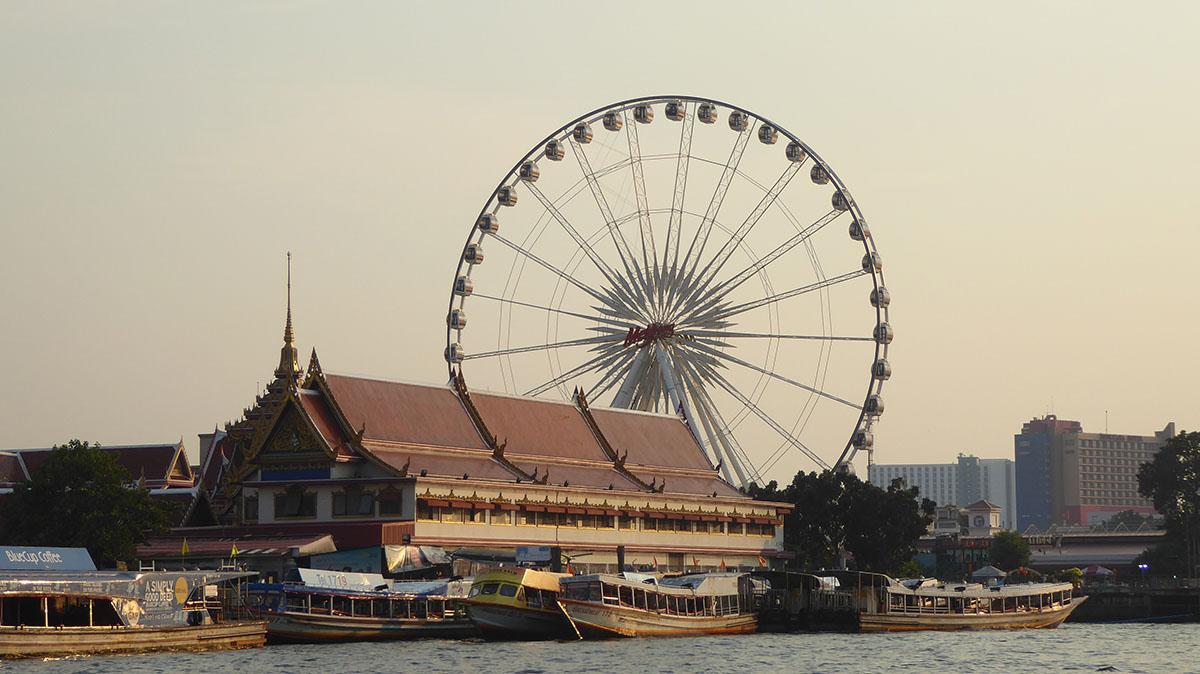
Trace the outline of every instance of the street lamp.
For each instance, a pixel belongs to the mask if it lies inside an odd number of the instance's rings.
[[[1145,585],[1145,581],[1146,573],[1149,568],[1149,564],[1145,563],[1138,563],[1137,567],[1141,573],[1143,585]]]

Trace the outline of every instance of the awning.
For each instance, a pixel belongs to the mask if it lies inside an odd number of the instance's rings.
[[[450,502],[446,500],[435,499],[420,497],[422,498],[417,499],[422,502],[431,507],[450,507]]]

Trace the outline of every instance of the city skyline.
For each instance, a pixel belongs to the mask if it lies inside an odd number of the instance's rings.
[[[366,7],[358,15],[327,5],[296,13],[281,5],[204,10],[172,7],[55,10],[14,4],[1,7],[0,78],[13,104],[0,107],[0,140],[14,159],[0,164],[0,214],[8,255],[0,273],[7,385],[0,395],[0,448],[43,447],[77,437],[109,444],[173,441],[181,435],[194,453],[195,436],[236,417],[269,380],[284,323],[284,252],[294,251],[294,326],[303,357],[315,346],[331,371],[444,383],[445,306],[462,241],[498,178],[545,133],[590,108],[641,94],[694,93],[749,106],[799,134],[836,168],[867,215],[887,266],[895,332],[886,412],[876,430],[878,463],[937,462],[965,452],[984,458],[1013,458],[1013,436],[1028,419],[1052,413],[1100,433],[1146,434],[1174,421],[1181,431],[1198,425],[1186,372],[1196,359],[1188,338],[1198,324],[1182,307],[1188,267],[1169,254],[1200,244],[1190,220],[1198,197],[1186,188],[1198,140],[1187,131],[1196,96],[1175,86],[1188,78],[1192,5],[1179,4],[1169,25],[1116,3],[1039,6],[1036,22],[1018,13],[995,16],[947,2],[908,7],[780,9],[778,21],[733,32],[715,17],[688,28],[693,38],[672,52],[663,38],[670,12],[650,6],[628,36],[655,48],[622,50],[580,10],[476,5],[466,19],[453,9]],[[535,67],[497,66],[495,28],[540,36],[523,54]],[[805,33],[803,45],[779,58],[798,25],[846,28]],[[460,28],[450,40],[422,28],[450,21]]]

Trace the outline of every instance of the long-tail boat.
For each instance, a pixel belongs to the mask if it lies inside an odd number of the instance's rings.
[[[560,579],[570,578],[569,575],[518,567],[493,569],[476,576],[466,601],[470,619],[488,639],[536,640],[557,639],[578,639],[578,634],[572,627],[559,602]]]
[[[0,657],[9,658],[130,653],[169,650],[191,651],[259,647],[265,643],[266,627],[262,621],[225,620],[218,586],[256,574],[236,571],[97,571],[86,550],[62,548],[0,548],[0,557],[32,561],[26,568],[0,570]],[[86,558],[84,566],[71,567],[62,561]]]
[[[587,575],[562,579],[560,603],[582,638],[669,636],[748,633],[757,630],[757,620],[754,605],[755,581],[745,574],[731,573],[706,573],[659,579],[610,575]]]
[[[252,583],[245,586],[245,604],[248,611],[266,620],[269,640],[273,642],[322,642],[384,640],[418,638],[458,638],[478,635],[475,628],[467,618],[463,602],[471,582],[458,580],[410,581],[389,581],[379,574],[349,573],[298,568],[294,577],[282,583]]]

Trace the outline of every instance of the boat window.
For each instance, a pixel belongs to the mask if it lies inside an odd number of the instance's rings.
[[[409,612],[409,602],[404,600],[391,600],[391,617],[396,618],[406,618],[410,617]]]
[[[426,602],[418,599],[410,601],[410,605],[412,612],[412,617],[416,619],[426,619],[428,614],[428,607]]]
[[[512,597],[516,596],[518,587],[516,585],[508,584],[502,584],[499,589],[499,595],[506,597]]]
[[[371,600],[363,599],[352,600],[353,616],[371,616]]]
[[[498,583],[485,583],[482,587],[481,594],[486,595],[496,594],[499,585]]]
[[[602,601],[602,590],[601,583],[597,582],[590,582],[587,586],[588,593],[587,595],[587,599],[594,602],[598,602]]]
[[[331,597],[324,595],[313,595],[311,599],[311,612],[316,613],[329,614],[331,610]]]
[[[290,592],[286,594],[286,604],[287,610],[303,612],[307,610],[307,602],[306,595],[302,594]]]
[[[349,598],[343,597],[332,597],[332,613],[338,615],[351,615],[351,610],[350,602]]]
[[[373,616],[380,617],[388,617],[388,600],[384,599],[375,599],[371,601],[371,611]]]
[[[427,610],[429,619],[440,620],[444,617],[445,609],[445,604],[444,600],[432,599],[427,601]]]

